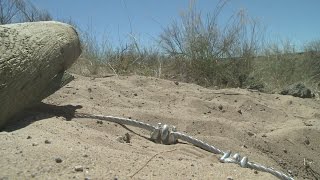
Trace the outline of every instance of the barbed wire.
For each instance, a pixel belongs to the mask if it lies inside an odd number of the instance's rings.
[[[275,170],[274,168],[265,166],[254,162],[250,162],[246,156],[242,157],[239,153],[235,153],[232,155],[231,151],[223,151],[215,147],[193,137],[177,131],[175,126],[171,126],[164,124],[159,123],[155,126],[133,119],[116,117],[112,116],[96,115],[81,113],[76,113],[74,117],[81,118],[90,118],[112,122],[124,125],[128,125],[140,128],[147,130],[151,132],[151,138],[154,142],[168,145],[172,144],[176,144],[178,139],[185,141],[205,150],[213,153],[222,155],[222,157],[218,160],[223,163],[231,163],[238,164],[240,167],[253,169],[259,171],[266,172],[271,174],[282,180],[294,180],[294,178],[282,172]]]

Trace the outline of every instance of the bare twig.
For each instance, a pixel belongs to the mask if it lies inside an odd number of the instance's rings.
[[[158,155],[164,153],[171,152],[176,150],[178,149],[173,149],[171,150],[164,151],[154,154],[140,169],[138,169],[133,175],[129,176],[132,178],[138,173],[145,167],[146,167],[148,163]]]
[[[117,77],[118,79],[119,77],[116,71],[111,65],[110,63],[107,63],[108,65],[112,70]]]

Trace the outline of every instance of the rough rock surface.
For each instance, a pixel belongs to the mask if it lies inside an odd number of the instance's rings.
[[[54,92],[62,86],[70,81],[70,76],[65,75],[64,71],[71,66],[73,62],[77,59],[81,52],[79,39],[76,31],[69,25],[61,23],[49,21],[50,22],[42,22],[26,23],[3,25],[0,26],[0,109],[0,130],[5,123],[17,113],[26,108],[38,103],[43,99]]]
[[[293,84],[287,87],[283,90],[280,93],[280,94],[285,95],[291,95],[295,97],[306,98],[311,98],[313,97],[313,93],[312,95],[310,88],[309,90],[304,84],[300,83],[295,83],[297,84]]]

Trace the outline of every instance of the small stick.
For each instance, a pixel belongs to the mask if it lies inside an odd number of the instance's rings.
[[[174,149],[170,150],[164,151],[157,153],[150,158],[145,164],[132,175],[130,177],[132,178],[138,173],[145,167],[146,167],[148,163],[158,155],[163,153],[170,152],[177,150],[178,149]]]

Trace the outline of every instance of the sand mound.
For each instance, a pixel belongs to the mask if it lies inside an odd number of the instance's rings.
[[[0,170],[0,179],[29,179],[33,177],[37,179],[66,179],[70,178],[81,179],[111,179],[116,177],[123,179],[225,179],[229,177],[235,179],[275,179],[273,175],[242,168],[234,164],[225,164],[218,161],[219,156],[205,151],[189,144],[182,142],[175,145],[166,145],[156,144],[148,140],[149,132],[128,126],[124,127],[114,123],[102,122],[92,119],[72,118],[72,111],[85,113],[109,115],[137,119],[154,125],[160,122],[177,126],[178,131],[191,135],[223,150],[229,150],[248,156],[249,160],[273,167],[286,173],[290,172],[295,178],[302,178],[315,179],[320,177],[320,105],[318,101],[311,99],[305,99],[273,94],[266,94],[239,89],[210,90],[193,84],[179,83],[153,78],[137,76],[122,77],[90,78],[77,76],[74,81],[43,101],[45,103],[17,122],[8,126],[0,135],[1,149]],[[130,136],[130,143],[126,142],[124,137]]]

